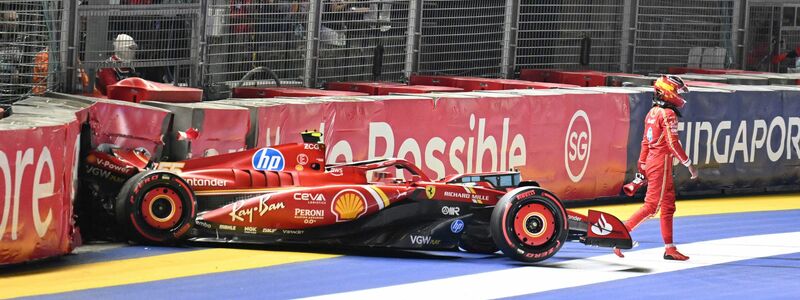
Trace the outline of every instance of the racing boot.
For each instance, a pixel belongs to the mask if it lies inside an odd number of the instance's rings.
[[[675,246],[667,246],[665,249],[665,254],[664,252],[663,258],[666,260],[675,260],[684,261],[689,259],[689,257],[679,252]]]
[[[625,257],[621,250],[622,249],[616,248],[618,247],[613,247],[613,253],[618,256],[618,257],[623,258]],[[638,242],[636,241],[632,241],[632,247],[634,248],[638,246]]]
[[[614,254],[621,258],[624,258],[624,254],[622,253],[621,249],[620,249],[616,247],[614,247],[613,250]]]

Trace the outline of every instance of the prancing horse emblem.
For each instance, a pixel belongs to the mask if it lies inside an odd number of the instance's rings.
[[[434,196],[436,192],[436,190],[435,186],[426,186],[425,192],[426,190],[426,195],[428,199],[432,199]]]

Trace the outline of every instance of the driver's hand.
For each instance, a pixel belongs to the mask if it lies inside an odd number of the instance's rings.
[[[689,164],[688,169],[691,175],[690,179],[695,179],[699,177],[699,174],[695,166]]]

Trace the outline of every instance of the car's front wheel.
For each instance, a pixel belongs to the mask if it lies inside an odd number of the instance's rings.
[[[124,185],[117,197],[115,211],[117,221],[123,228],[129,239],[139,242],[158,244],[171,244],[182,238],[188,231],[193,224],[196,213],[196,203],[194,195],[188,184],[176,174],[160,171],[146,171],[131,177]]]

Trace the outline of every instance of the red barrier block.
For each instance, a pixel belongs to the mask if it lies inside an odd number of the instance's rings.
[[[442,92],[459,92],[464,90],[460,88],[446,86],[424,85],[408,85],[392,82],[330,82],[326,84],[327,88],[332,90],[351,91],[355,91],[365,93],[371,95],[387,95],[395,93],[419,93]]]
[[[160,157],[164,146],[163,136],[167,133],[172,116],[170,111],[150,106],[135,103],[97,99],[96,103],[89,108],[89,123],[92,134],[91,140],[92,148],[104,143],[116,145],[124,148],[131,149],[142,147],[148,150],[155,157]]]
[[[76,187],[74,174],[77,170],[77,132],[78,124],[74,117],[69,121],[62,117],[43,118],[39,115],[16,114],[0,121],[0,163],[0,202],[5,203],[6,209],[0,210],[0,256],[0,265],[19,263],[32,260],[67,254],[78,245],[77,236],[74,226],[72,206]]]
[[[504,89],[502,83],[495,81],[496,79],[473,77],[451,76],[416,75],[412,75],[409,80],[409,84],[414,85],[423,85],[446,86],[460,88],[465,91],[484,90],[500,90]]]
[[[606,85],[618,87],[627,84],[631,84],[635,86],[652,86],[657,78],[657,77],[637,75],[638,74],[612,73],[608,73],[606,79]]]
[[[22,106],[27,106],[36,108],[40,108],[45,110],[50,109],[67,111],[73,113],[77,118],[79,123],[85,123],[88,119],[89,110],[88,109],[94,102],[71,99],[64,99],[48,97],[32,96],[22,100],[15,102],[15,105]]]
[[[761,78],[766,78],[770,85],[800,85],[800,76],[795,73],[774,73],[764,72],[748,71],[744,71],[741,73],[737,73],[737,75],[742,75]]]
[[[496,90],[501,90],[505,89],[505,84],[499,79],[484,78],[470,77],[465,77],[461,78],[455,78],[453,82],[454,82],[454,86],[462,89],[465,91]]]
[[[241,107],[219,104],[211,102],[193,103],[169,103],[148,101],[144,104],[169,110],[173,113],[172,126],[166,137],[168,161],[177,161],[197,157],[204,157],[216,155],[222,153],[228,153],[242,150],[246,148],[246,137],[250,126],[249,121],[250,117],[248,109]],[[181,132],[186,133],[191,127],[200,132],[196,139],[180,139]]]
[[[149,81],[139,78],[134,77],[125,79],[107,87],[109,99],[119,100],[137,103],[144,101],[155,101],[176,103],[201,102],[204,92],[200,89],[184,87],[179,87],[171,85]]]
[[[325,90],[300,87],[269,87],[249,86],[247,87],[238,87],[233,89],[233,97],[238,98],[264,98],[287,97],[309,97],[332,96],[364,96],[369,94],[358,92],[347,91]]]
[[[705,69],[701,68],[679,67],[668,67],[668,74],[685,74],[689,73],[702,74],[718,75],[723,74],[739,74],[747,71],[732,69]]]
[[[560,77],[560,73],[556,70],[544,69],[521,69],[519,79],[523,80],[539,82],[545,82],[558,83],[562,81]]]
[[[417,85],[399,85],[395,86],[389,86],[381,87],[378,92],[378,95],[382,95],[399,94],[403,93],[410,94],[434,93],[439,92],[461,92],[464,90],[457,87],[439,86]]]
[[[684,80],[685,84],[690,87],[713,87],[728,86],[728,84],[726,83],[712,82],[704,81],[688,80]]]
[[[581,72],[559,72],[561,80],[560,79],[559,83],[571,84],[579,86],[586,87],[606,86],[607,78],[608,74],[592,71],[583,71]]]
[[[519,168],[525,179],[535,180],[567,200],[588,199],[619,194],[625,174],[629,118],[629,99],[627,94],[601,93],[585,91],[557,93],[561,90],[532,91],[543,94],[532,96],[505,95],[499,92],[417,94],[418,99],[403,99],[366,102],[344,102],[306,105],[286,105],[270,107],[262,125],[277,134],[267,137],[268,143],[300,141],[297,132],[318,127],[324,128],[329,162],[341,162],[386,157],[404,158],[420,166],[429,177],[440,178],[448,174],[478,172]]]
[[[257,147],[259,137],[270,134],[268,129],[263,132],[261,130],[261,125],[260,116],[265,115],[265,111],[274,106],[287,105],[281,101],[273,101],[279,99],[275,98],[272,99],[230,99],[215,101],[213,103],[247,108],[249,111],[249,128],[245,138],[247,148],[250,149]]]
[[[441,86],[447,86],[454,87],[455,83],[452,81],[459,76],[447,76],[425,75],[412,75],[409,79],[409,85],[418,85]]]
[[[358,92],[370,95],[380,95],[380,88],[395,86],[406,86],[402,83],[388,82],[326,82],[326,89],[332,90]]]

